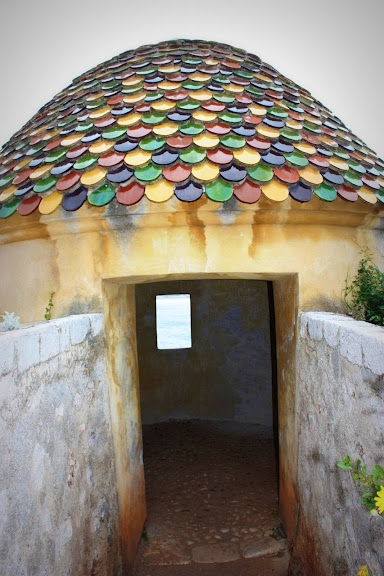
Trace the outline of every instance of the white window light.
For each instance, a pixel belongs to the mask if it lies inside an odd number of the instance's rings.
[[[156,295],[156,319],[157,345],[158,349],[183,349],[192,347],[191,332],[191,303],[189,294],[171,294],[167,295]]]

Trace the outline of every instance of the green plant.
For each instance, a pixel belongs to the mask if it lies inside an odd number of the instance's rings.
[[[352,278],[348,273],[345,282],[345,286],[343,292],[343,302],[348,311],[357,319],[361,319],[376,325],[384,326],[384,273],[380,271],[373,261],[372,255],[368,249],[362,251],[363,257],[360,261],[356,276]]]
[[[371,474],[367,474],[367,470],[365,465],[362,466],[361,460],[357,460],[353,466],[350,456],[347,455],[343,460],[338,462],[337,466],[342,469],[352,471],[352,477],[357,483],[361,483],[369,491],[364,493],[361,497],[360,503],[370,511],[374,511],[378,509],[381,514],[381,492],[384,485],[384,471],[381,466],[377,465],[373,467]]]
[[[53,306],[53,302],[52,297],[53,299],[54,292],[52,292],[49,299],[48,304],[45,310],[45,314],[44,316],[47,321],[51,320],[51,309]]]
[[[3,320],[0,324],[0,330],[5,331],[13,330],[19,328],[20,326],[19,317],[16,317],[14,312],[7,312],[6,310],[2,316]]]

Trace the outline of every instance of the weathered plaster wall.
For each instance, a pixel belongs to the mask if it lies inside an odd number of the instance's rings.
[[[136,336],[135,301],[135,286],[110,283],[106,282],[104,286],[105,325],[111,412],[111,419],[116,467],[116,482],[119,506],[119,522],[122,546],[123,575],[127,574],[132,568],[139,540],[141,536],[146,514],[144,475],[138,366]]]
[[[39,576],[44,574],[57,576],[116,575],[121,573],[120,537],[107,377],[103,317],[100,313],[70,317],[9,332],[0,332],[0,576]]]
[[[272,426],[272,392],[268,289],[266,281],[224,280],[192,280],[136,285],[137,332],[140,375],[141,407],[143,422],[148,423],[174,418],[194,418],[251,422]],[[156,294],[186,293],[191,295],[192,348],[173,350],[158,350],[156,340]]]
[[[289,541],[293,539],[296,527],[297,517],[297,456],[296,417],[296,356],[297,334],[298,302],[299,298],[298,279],[296,275],[278,277],[273,283],[273,290],[275,314],[277,377],[279,452],[279,504],[280,516],[286,531]]]
[[[270,279],[275,274],[300,274],[299,308],[337,311],[340,304],[338,300],[347,271],[356,269],[360,257],[359,246],[368,246],[378,258],[378,265],[384,265],[383,258],[376,249],[379,233],[374,229],[383,225],[377,209],[363,202],[349,203],[339,199],[329,204],[313,198],[310,203],[301,205],[289,199],[282,203],[272,203],[263,197],[254,205],[241,204],[235,200],[220,204],[204,198],[191,204],[181,202],[175,198],[162,205],[142,199],[139,204],[129,208],[114,203],[100,209],[86,204],[78,212],[68,213],[59,210],[45,217],[37,212],[25,218],[16,214],[0,224],[0,270],[6,270],[0,288],[0,310],[16,311],[23,322],[41,320],[51,291],[55,291],[53,315],[59,317],[74,314],[102,311],[102,279],[111,279],[141,277],[141,281],[150,281],[155,275],[171,281],[172,275],[221,274],[246,279],[258,273],[260,279]]]
[[[368,564],[375,575],[384,575],[384,518],[373,516],[358,502],[364,488],[358,488],[349,473],[338,468],[335,463],[348,454],[354,460],[361,459],[371,469],[376,464],[383,464],[384,428],[384,329],[343,316],[314,312],[301,314],[300,337],[297,362],[298,374],[296,391],[298,434],[298,452],[299,522],[290,574],[309,576],[342,576],[356,574],[361,565]]]

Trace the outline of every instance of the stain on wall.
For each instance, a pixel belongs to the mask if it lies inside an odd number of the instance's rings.
[[[265,425],[272,425],[271,356],[268,293],[266,281],[237,280],[192,280],[170,281],[136,285],[137,334],[142,417],[144,424],[174,418],[194,418],[253,422]],[[158,350],[156,340],[156,295],[186,293],[191,295],[192,349]]]

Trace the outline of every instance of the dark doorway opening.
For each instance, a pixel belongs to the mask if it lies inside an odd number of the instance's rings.
[[[136,285],[136,325],[143,432],[143,445],[147,500],[146,541],[142,542],[138,553],[148,562],[160,565],[192,563],[201,548],[223,544],[235,556],[244,557],[254,542],[274,536],[269,542],[275,547],[283,535],[278,514],[278,424],[275,327],[272,282],[253,280],[184,280]],[[191,294],[192,345],[191,349],[159,350],[156,344],[156,296],[162,294]]]
[[[224,420],[272,426],[276,424],[277,400],[273,390],[273,381],[275,377],[275,360],[271,358],[276,346],[271,346],[271,323],[274,319],[270,283],[265,281],[223,279],[219,280],[203,279],[160,282],[136,285],[136,326],[142,421],[147,424],[173,419],[191,419]],[[172,295],[185,294],[190,296],[192,347],[177,349],[159,349],[157,344],[156,321],[156,297],[160,295]]]

